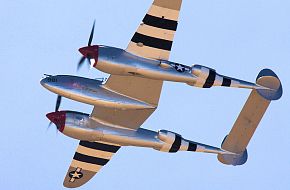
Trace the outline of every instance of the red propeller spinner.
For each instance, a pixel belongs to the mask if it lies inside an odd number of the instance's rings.
[[[97,50],[99,50],[99,46],[98,45],[94,45],[92,46],[88,46],[80,48],[79,51],[83,56],[84,57],[88,59],[95,59],[94,67],[97,64],[99,51]]]
[[[66,112],[64,111],[55,111],[57,112],[53,112],[49,113],[46,115],[49,120],[56,125],[58,130],[61,132],[63,132],[65,125],[66,116]]]

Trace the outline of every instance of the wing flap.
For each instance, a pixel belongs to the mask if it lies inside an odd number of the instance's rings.
[[[144,78],[132,76],[127,76],[111,75],[105,84],[105,87],[111,90],[138,100],[148,103],[152,105],[157,105],[159,100],[160,95],[162,88],[163,81]]]
[[[157,107],[159,100],[160,94],[162,89],[163,81],[149,79],[138,77],[131,76],[127,76],[111,75],[105,84],[105,88],[137,100],[148,103]],[[138,129],[150,115],[154,112],[156,108],[150,109],[116,109],[103,107],[99,106],[95,106],[91,115],[95,119],[107,124],[119,126],[128,128],[133,129]]]
[[[102,167],[108,163],[114,154],[118,151],[120,147],[119,145],[101,142],[96,142],[80,141],[79,145],[76,151],[70,166],[64,180],[63,184],[65,187],[72,188],[78,187],[84,184],[90,180]]]
[[[130,109],[130,110],[115,109],[96,106],[95,106],[91,115],[93,118],[109,125],[118,126],[133,129],[138,129],[144,122],[155,110],[156,109],[142,109],[134,110]]]

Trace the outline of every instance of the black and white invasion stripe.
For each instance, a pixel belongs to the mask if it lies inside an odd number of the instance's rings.
[[[148,14],[146,14],[142,21],[144,24],[155,27],[168,30],[176,31],[178,23],[174,20],[170,20],[163,17],[159,17]]]
[[[197,144],[190,142],[189,143],[187,151],[196,151],[197,149]]]
[[[126,50],[127,51],[140,56],[145,57],[151,58],[168,60],[172,46],[174,35],[177,29],[179,13],[182,0],[176,0],[173,2],[168,3],[163,0],[155,0],[147,13],[143,19],[142,22],[133,36]]]
[[[216,74],[215,70],[210,69],[209,72],[208,77],[207,77],[203,86],[203,88],[208,88],[212,87],[215,81],[216,75]]]
[[[147,13],[143,19],[140,27],[145,27],[145,25],[150,26],[155,28],[149,28],[153,31],[150,32],[145,30],[139,29],[137,31],[132,38],[131,41],[135,43],[139,46],[145,46],[162,50],[170,51],[172,46],[173,40],[170,36],[163,36],[163,38],[160,36],[157,37],[158,29],[162,29],[163,33],[167,31],[167,30],[172,31],[171,33],[176,31],[178,22],[174,20],[170,20],[163,17],[158,17],[151,15]]]
[[[197,144],[194,143],[185,139],[183,139],[181,135],[168,131],[163,131],[163,135],[162,140],[164,143],[161,148],[160,151],[166,152],[173,153],[180,151],[196,151],[197,147]]]
[[[230,78],[217,74],[214,70],[210,70],[208,77],[207,77],[203,86],[203,88],[211,88],[213,86],[218,86],[231,87],[232,81]]]
[[[76,152],[73,158],[75,160],[87,163],[94,164],[98,165],[103,166],[110,160],[106,159],[90,156]]]
[[[178,151],[180,149],[182,141],[182,137],[180,135],[176,134],[175,135],[175,139],[170,149],[169,148],[169,152],[174,153]]]
[[[82,169],[96,172],[101,169],[102,166],[106,165],[114,154],[118,151],[120,147],[119,145],[111,144],[103,142],[98,142],[80,141],[79,145],[75,153],[71,166],[77,168],[82,168]]]
[[[194,86],[200,87],[203,88],[210,88],[213,86],[218,86],[231,87],[235,85],[233,80],[230,78],[219,74],[213,69],[199,65],[194,65],[192,68],[192,74],[193,74],[197,77],[196,82]]]
[[[131,40],[133,42],[138,43],[136,44],[141,44],[150,47],[165,50],[170,51],[172,46],[172,41],[167,40],[163,39],[161,39],[149,36],[136,32]]]
[[[115,153],[119,150],[120,146],[118,146],[110,144],[106,144],[102,142],[103,143],[99,142],[94,142],[84,141],[80,141],[79,145],[89,148],[93,149],[98,150],[114,153]]]

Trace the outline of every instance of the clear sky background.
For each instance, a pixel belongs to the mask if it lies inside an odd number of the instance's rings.
[[[289,86],[290,58],[290,0],[184,0],[170,60],[189,65],[197,63],[216,69],[219,73],[254,82],[259,71],[264,68],[272,68],[283,82],[284,93],[280,101],[272,102],[248,147],[249,159],[245,165],[234,167],[220,164],[215,155],[198,153],[180,152],[173,154],[164,153],[149,149],[130,147],[123,147],[115,156],[92,180],[80,189],[184,189],[290,189],[290,165]],[[1,116],[0,159],[0,189],[63,189],[62,183],[75,151],[78,141],[57,133],[54,126],[47,130],[48,120],[44,115],[54,110],[56,95],[43,88],[39,82],[44,73],[53,74],[68,74],[89,77],[102,77],[106,75],[94,69],[89,71],[84,66],[78,74],[75,68],[80,57],[78,48],[86,45],[93,21],[96,18],[94,44],[103,44],[125,48],[153,0],[134,1],[130,0],[115,0],[99,1],[95,0],[69,1],[50,0],[46,1],[24,0],[4,1],[0,4],[0,73],[1,89],[0,112]],[[250,92],[245,89],[213,88],[209,89],[201,89],[182,84],[165,82],[157,111],[141,126],[152,130],[165,129],[180,133],[183,137],[219,147],[224,137],[230,130]],[[91,106],[64,99],[60,109],[76,110],[89,113],[93,110]]]

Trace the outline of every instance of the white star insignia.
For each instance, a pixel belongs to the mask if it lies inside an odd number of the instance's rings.
[[[72,178],[76,178],[79,179],[81,174],[75,171],[72,175]]]
[[[69,182],[73,182],[77,179],[79,179],[83,177],[83,173],[81,172],[81,168],[76,168],[76,170],[75,171],[71,171],[69,174],[70,179]]]
[[[184,71],[184,67],[181,65],[177,64],[176,67],[175,67],[177,71],[183,72]]]

